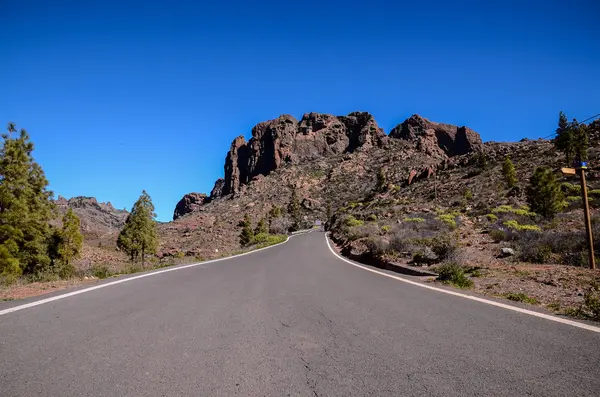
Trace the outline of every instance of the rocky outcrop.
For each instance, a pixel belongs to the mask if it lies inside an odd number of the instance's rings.
[[[297,163],[303,160],[355,151],[362,148],[366,149],[384,144],[387,138],[371,114],[364,112],[355,112],[345,116],[337,117],[329,114],[313,113],[306,113],[299,123],[292,115],[283,115],[275,119],[257,124],[252,130],[252,137],[247,143],[242,135],[234,139],[226,158],[224,170],[225,175],[223,184],[211,194],[211,198],[239,192],[242,187],[259,175],[266,175],[288,163]]]
[[[122,228],[129,213],[125,210],[118,210],[109,202],[98,202],[96,198],[80,196],[69,199],[59,196],[55,203],[58,209],[61,213],[65,213],[70,207],[80,219],[81,229],[83,233],[89,236],[101,236],[117,232]]]
[[[449,156],[461,155],[476,151],[481,151],[483,144],[479,134],[467,127],[460,127],[452,125],[432,122],[418,115],[414,115],[391,130],[389,137],[404,140],[414,143],[416,149],[426,154],[435,158],[443,158]]]
[[[225,180],[222,178],[218,178],[215,182],[213,189],[211,190],[210,197],[211,200],[221,196],[223,195],[223,191],[225,183]]]
[[[371,114],[364,112],[354,112],[346,116],[339,117],[346,127],[347,131],[346,133],[349,139],[349,143],[346,152],[352,152],[360,148],[368,148],[382,145],[386,139],[385,132],[377,124],[374,118]]]
[[[178,202],[174,211],[173,220],[175,220],[189,213],[194,212],[200,210],[201,206],[206,203],[210,200],[205,194],[201,193],[188,193]]]
[[[224,169],[225,175],[222,192],[223,196],[224,195],[237,191],[242,183],[246,181],[247,174],[248,148],[244,136],[238,136],[233,141],[226,157]]]

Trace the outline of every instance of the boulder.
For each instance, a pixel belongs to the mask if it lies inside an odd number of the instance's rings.
[[[511,248],[505,247],[500,249],[500,256],[503,257],[510,257],[515,255],[515,251]]]

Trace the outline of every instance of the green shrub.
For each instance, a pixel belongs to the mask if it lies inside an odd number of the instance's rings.
[[[473,281],[466,276],[465,272],[463,267],[453,262],[449,262],[444,264],[438,268],[438,280],[448,284],[451,284],[457,287],[465,289],[470,288],[474,285]]]
[[[552,254],[552,248],[550,245],[542,243],[537,244],[521,244],[520,249],[519,258],[525,262],[535,263],[540,264],[548,263],[550,261]]]
[[[258,249],[277,244],[281,243],[287,240],[287,236],[285,235],[267,235],[266,239],[263,241],[257,244],[256,248]]]
[[[539,303],[535,298],[530,297],[523,293],[506,293],[508,294],[504,294],[504,297],[511,301],[522,302],[530,304],[535,305]]]
[[[494,229],[489,232],[489,235],[492,240],[497,243],[502,241],[506,241],[507,239],[506,233],[502,230],[498,229]]]
[[[600,189],[593,189],[595,190],[590,190],[588,191],[588,195],[591,196],[600,197]]]
[[[542,230],[539,226],[535,225],[523,225],[519,224],[516,220],[511,220],[503,222],[503,225],[509,228],[518,231],[528,231],[541,232]]]
[[[253,237],[251,241],[251,243],[252,245],[265,243],[268,239],[270,235],[267,233],[263,232],[255,235]]]
[[[584,294],[584,302],[582,308],[585,314],[590,318],[594,320],[600,321],[600,290],[597,288],[592,288]]]
[[[90,270],[93,276],[100,279],[103,279],[108,277],[112,275],[107,265],[93,265]]]
[[[414,217],[412,218],[405,218],[404,217],[403,222],[408,222],[421,223],[425,222],[425,220],[424,218]]]
[[[566,197],[566,199],[568,202],[575,202],[582,201],[582,200],[581,196],[570,196]]]
[[[439,261],[438,257],[429,246],[424,246],[419,249],[413,253],[413,263],[418,264],[433,264]]]
[[[370,214],[367,218],[368,221],[377,221],[377,217],[376,214]]]
[[[428,247],[436,257],[436,263],[447,259],[457,250],[458,246],[457,239],[450,234],[440,234],[433,237],[412,238],[408,242],[420,247]],[[425,255],[429,253],[425,251],[421,251],[420,254],[431,258],[431,255]]]
[[[491,213],[486,215],[487,219],[491,222],[495,222],[499,219],[498,218],[495,214]]]
[[[530,180],[530,184],[527,190],[527,198],[530,206],[533,211],[545,217],[552,218],[564,208],[562,204],[564,196],[558,183],[555,173],[548,167],[537,167],[533,175]]]
[[[174,256],[177,258],[181,258],[185,257],[185,253],[182,251],[178,251]]]
[[[537,215],[535,212],[531,212],[528,207],[525,206],[521,208],[517,209],[516,209],[509,205],[502,205],[492,210],[493,215],[494,214],[501,214],[510,213],[521,216],[525,216],[534,217]]]
[[[361,220],[359,220],[354,217],[350,215],[344,220],[344,225],[348,227],[352,227],[361,226],[365,223]]]
[[[387,225],[385,225],[381,227],[381,229],[384,233],[388,233],[391,229],[391,226]]]
[[[370,253],[376,256],[380,256],[384,254],[388,251],[388,243],[384,241],[380,238],[377,238],[372,236],[365,240],[365,244]]]
[[[573,184],[566,182],[564,182],[560,184],[560,188],[563,193],[567,196],[571,196],[580,195],[581,193],[581,187],[582,186]]]
[[[443,222],[452,229],[457,228],[456,217],[457,216],[452,213],[447,213],[449,214],[441,214],[436,217],[436,219],[441,221]]]
[[[464,196],[465,200],[469,201],[473,199],[473,192],[469,189],[467,189],[464,194]]]

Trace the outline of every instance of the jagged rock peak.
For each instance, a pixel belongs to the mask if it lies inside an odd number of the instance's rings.
[[[300,122],[291,115],[285,114],[275,119],[259,123],[252,129],[252,137],[247,143],[242,135],[235,138],[226,157],[224,170],[225,174],[224,181],[215,192],[220,196],[238,192],[241,187],[259,175],[266,175],[287,163],[347,152],[352,152],[361,148],[367,148],[383,144],[387,138],[371,114],[364,112],[353,112],[344,117],[312,112],[304,114]]]
[[[417,149],[431,156],[440,158],[448,156],[460,155],[475,151],[481,150],[483,144],[480,135],[476,132],[467,127],[463,126],[459,127],[454,125],[432,122],[424,118],[417,114],[415,114],[403,122],[392,129],[389,135],[392,138],[405,140],[414,143]]]

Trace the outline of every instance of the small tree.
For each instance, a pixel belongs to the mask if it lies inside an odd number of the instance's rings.
[[[256,229],[255,227],[254,233],[255,235],[262,234],[268,234],[268,230],[265,219],[263,218],[261,218],[257,224]]]
[[[560,188],[559,184],[555,175],[549,167],[537,167],[533,175],[530,180],[530,185],[527,190],[527,196],[528,202],[532,211],[546,217],[554,217],[557,213],[561,211],[564,198]]]
[[[292,232],[300,229],[301,219],[300,204],[297,196],[296,189],[293,189],[289,204],[288,205],[288,211],[291,217],[292,223],[291,228]]]
[[[281,207],[274,205],[269,212],[269,218],[272,219],[278,218],[281,217],[282,214]]]
[[[70,208],[65,214],[62,219],[63,225],[58,235],[57,254],[61,264],[60,277],[70,277],[74,271],[72,260],[78,256],[82,248],[83,241],[83,237],[80,231],[80,221],[76,214]]]
[[[242,222],[239,223],[242,228],[240,235],[240,244],[244,247],[250,244],[254,236],[254,232],[252,228],[252,224],[249,215],[245,214]]]
[[[486,154],[483,152],[478,152],[476,155],[476,161],[477,165],[481,171],[487,170],[488,167],[487,158]]]
[[[387,179],[384,171],[383,168],[379,168],[378,172],[377,173],[377,181],[376,190],[382,192],[380,191],[385,191],[387,184]]]
[[[144,190],[139,198],[135,203],[118,238],[117,243],[119,247],[129,254],[133,264],[137,259],[141,255],[142,265],[144,267],[146,254],[154,254],[158,247],[158,237],[155,219],[154,206],[148,193]]]
[[[556,136],[553,142],[556,149],[561,152],[564,153],[567,165],[570,165],[572,160],[575,153],[573,128],[569,124],[566,115],[561,111],[559,114],[558,126],[556,130]]]
[[[515,168],[509,156],[506,156],[503,163],[502,172],[508,187],[513,188],[516,184],[517,181],[516,176]]]

